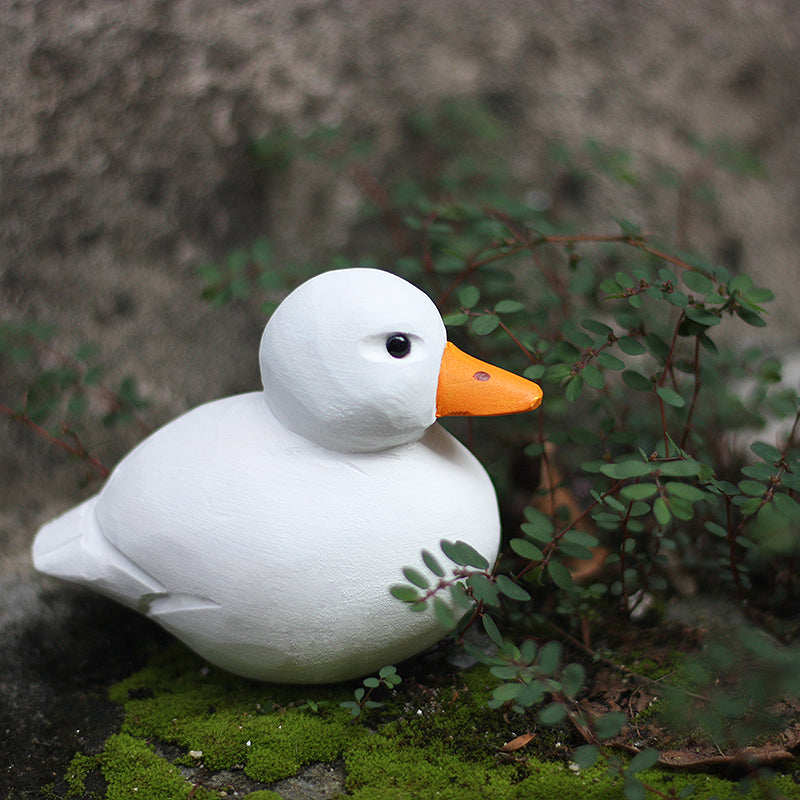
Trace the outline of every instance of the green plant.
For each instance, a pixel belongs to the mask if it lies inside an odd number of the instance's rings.
[[[106,368],[97,360],[98,348],[89,343],[78,346],[72,353],[63,353],[56,345],[56,331],[55,326],[30,321],[21,323],[7,322],[0,324],[0,367],[17,374],[17,381],[7,381],[3,388],[10,391],[15,384],[19,385],[19,396],[0,398],[0,414],[24,426],[63,452],[89,468],[86,480],[107,477],[109,470],[86,444],[87,431],[98,414],[103,427],[136,424],[143,435],[150,430],[139,414],[148,404],[140,394],[134,378],[127,376],[114,388],[105,382]],[[97,408],[90,409],[92,401]]]
[[[773,356],[754,350],[737,354],[732,333],[717,337],[722,321],[763,328],[772,292],[719,264],[645,234],[635,222],[619,219],[616,233],[580,234],[548,204],[529,205],[500,158],[470,159],[454,147],[452,131],[475,110],[444,110],[410,124],[421,165],[437,162],[440,168],[403,175],[368,196],[373,224],[385,226],[387,249],[367,260],[391,268],[423,286],[437,300],[453,338],[470,340],[470,349],[513,364],[545,387],[545,403],[535,418],[495,424],[507,444],[525,443],[527,457],[541,460],[544,489],[528,486],[531,501],[499,564],[491,566],[462,542],[442,542],[442,554],[456,566],[446,571],[434,554],[422,553],[430,575],[406,567],[406,582],[391,591],[414,611],[431,602],[442,624],[453,629],[463,612],[459,635],[478,621],[499,650],[491,656],[471,651],[503,680],[491,700],[522,714],[535,707],[541,721],[557,723],[569,718],[597,755],[598,719],[579,714],[571,700],[581,692],[585,668],[575,663],[561,669],[550,662],[560,643],[541,641],[541,634],[557,618],[573,644],[591,620],[630,619],[643,603],[665,603],[674,592],[672,573],[678,564],[710,590],[730,594],[749,611],[769,615],[774,629],[785,630],[797,601],[798,459],[796,436],[800,409],[797,394],[780,385],[780,368]],[[588,142],[581,180],[598,171],[613,182],[642,186],[628,153]],[[731,450],[730,432],[760,426],[768,415],[793,419],[782,443],[753,442],[748,453]],[[696,147],[716,167],[758,174],[753,161],[740,149],[728,143]],[[573,581],[574,562],[591,560],[601,545],[609,550],[603,573],[587,585]],[[480,123],[471,128],[477,152],[487,153],[508,132]],[[736,391],[736,384],[748,377],[758,388],[745,398]],[[773,581],[780,562],[780,594],[757,591]],[[560,502],[559,489],[573,487],[573,505]],[[561,162],[577,173],[580,158],[568,155]],[[495,472],[500,489],[509,487],[509,475]],[[703,183],[712,183],[714,167],[704,166]],[[627,776],[634,797],[638,767]],[[697,198],[710,196],[690,177]],[[616,717],[605,723],[614,737]],[[794,690],[785,681],[777,692]],[[686,685],[675,689],[685,699]]]
[[[688,200],[713,203],[713,172],[721,168],[760,174],[751,156],[731,143],[695,144],[704,161],[702,175],[638,174],[630,153],[589,141],[581,153],[555,146],[550,185],[524,185],[501,155],[513,137],[508,127],[481,106],[455,102],[406,119],[407,156],[390,176],[371,169],[365,139],[330,130],[302,137],[283,130],[255,144],[259,167],[279,173],[300,158],[314,158],[351,179],[365,196],[360,232],[371,245],[368,253],[354,243],[319,266],[287,264],[278,269],[269,241],[262,239],[201,270],[202,294],[212,302],[253,301],[254,308],[269,307],[273,293],[325,268],[367,263],[393,270],[421,286],[435,299],[456,342],[541,382],[546,394],[542,408],[526,418],[468,422],[457,428],[490,467],[502,499],[521,494],[524,510],[508,524],[502,559],[491,565],[463,541],[443,541],[440,555],[423,552],[427,573],[408,567],[392,594],[416,611],[430,603],[444,626],[455,630],[457,641],[480,625],[493,647],[464,646],[495,678],[488,706],[519,720],[571,729],[575,763],[586,769],[600,757],[599,742],[629,743],[621,711],[593,712],[584,701],[590,674],[613,660],[589,646],[597,633],[632,628],[646,605],[660,609],[677,594],[675,573],[680,570],[712,593],[738,603],[753,623],[790,642],[800,601],[800,501],[800,397],[780,383],[780,363],[769,352],[736,349],[735,326],[764,327],[772,292],[689,249],[684,239]],[[658,683],[665,719],[690,706],[692,725],[720,747],[733,748],[773,733],[781,718],[753,712],[796,693],[800,657],[794,647],[753,648],[746,643],[716,645],[689,657],[667,688]],[[620,218],[610,230],[588,234],[570,218],[556,184],[582,187],[576,196],[600,179],[636,191],[659,179],[682,197],[676,245],[646,234],[637,222]],[[610,762],[632,799],[650,787],[639,776],[656,762],[653,747],[641,749],[631,762]],[[342,703],[355,718],[374,706],[374,690],[393,687],[396,674],[382,670]],[[731,433],[762,428],[767,417],[787,420],[785,438],[736,450]],[[508,465],[514,458],[537,465],[542,481],[520,482]],[[578,565],[593,562],[602,551],[604,563],[586,580],[575,580]],[[53,381],[55,399],[72,383]],[[755,387],[745,395],[737,386],[745,379]],[[6,338],[0,350],[14,352]]]
[[[372,676],[362,679],[363,686],[354,689],[354,699],[341,702],[340,706],[347,709],[354,718],[360,716],[365,710],[381,707],[381,703],[371,699],[375,690],[382,686],[391,690],[402,682],[394,666],[384,666],[379,672],[377,677]]]

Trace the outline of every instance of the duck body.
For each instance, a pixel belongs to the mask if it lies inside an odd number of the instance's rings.
[[[437,424],[420,440],[386,453],[335,454],[284,429],[266,408],[261,393],[250,393],[202,405],[178,418],[136,447],[118,466],[100,494],[46,526],[35,542],[34,557],[38,569],[89,586],[151,617],[211,663],[246,677],[275,682],[311,683],[338,681],[366,674],[425,649],[446,634],[431,612],[412,613],[387,592],[406,564],[423,570],[421,549],[437,552],[440,538],[464,539],[493,562],[498,549],[499,527],[494,488],[477,459]]]
[[[282,683],[324,683],[356,678],[422,651],[446,633],[430,608],[415,614],[388,593],[406,565],[425,570],[420,551],[438,552],[441,539],[466,540],[492,564],[499,546],[499,520],[495,493],[488,475],[469,451],[434,421],[447,401],[461,409],[462,399],[442,400],[436,389],[447,347],[440,316],[428,298],[404,280],[375,270],[356,269],[322,274],[294,291],[273,315],[262,339],[260,355],[264,390],[210,402],[180,416],[144,440],[119,463],[100,492],[41,528],[33,544],[33,562],[40,571],[89,587],[147,615],[215,665],[249,678]],[[535,408],[542,393],[534,394],[524,407]]]

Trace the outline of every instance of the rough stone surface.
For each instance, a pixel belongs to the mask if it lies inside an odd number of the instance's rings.
[[[547,147],[552,137],[578,148],[588,137],[631,151],[635,169],[652,175],[666,166],[703,178],[711,166],[689,142],[727,137],[754,151],[767,170],[767,178],[716,173],[717,205],[697,210],[688,229],[676,215],[674,190],[654,181],[647,193],[610,188],[583,209],[587,228],[608,227],[613,216],[625,216],[741,267],[779,293],[772,312],[777,346],[796,339],[800,298],[796,269],[800,254],[800,4],[717,0],[682,5],[664,0],[451,1],[279,0],[85,0],[79,3],[15,0],[0,7],[0,321],[34,318],[58,325],[58,347],[68,353],[82,340],[97,341],[114,380],[133,372],[152,403],[147,420],[155,425],[202,401],[257,386],[256,350],[261,320],[244,302],[219,310],[200,300],[196,266],[258,236],[269,235],[280,259],[324,261],[355,245],[358,193],[348,179],[320,164],[298,165],[279,177],[251,168],[250,141],[287,125],[304,132],[325,125],[370,132],[376,144],[371,164],[383,173],[403,159],[402,114],[455,95],[488,100],[504,111],[518,136],[511,157],[518,175],[534,189],[553,175]],[[102,699],[106,683],[139,664],[153,633],[147,624],[103,602],[33,575],[26,549],[38,524],[85,496],[74,465],[4,417],[0,422],[0,779],[0,798],[23,796],[60,773],[74,748],[97,747],[118,717]],[[97,426],[103,460],[112,464],[138,436],[137,431],[106,433]],[[0,402],[14,402],[21,388],[10,365],[0,361]]]

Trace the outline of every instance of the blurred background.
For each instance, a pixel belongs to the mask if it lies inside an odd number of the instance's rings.
[[[578,231],[615,234],[619,217],[747,274],[776,292],[766,336],[777,351],[795,350],[800,316],[800,4],[768,0],[703,0],[689,5],[660,0],[430,0],[413,4],[402,0],[119,0],[17,0],[0,6],[0,325],[51,325],[38,358],[54,362],[91,342],[109,385],[123,385],[149,402],[136,424],[99,433],[87,444],[111,466],[143,433],[204,400],[258,387],[257,345],[268,310],[243,291],[219,299],[219,271],[252,257],[274,267],[275,280],[260,288],[273,300],[315,266],[369,262],[391,269],[395,242],[364,213],[365,204],[380,209],[382,194],[430,153],[425,137],[436,120],[449,121],[450,151],[458,152],[460,137],[481,139],[480,158],[500,159],[529,204],[562,209]],[[0,650],[9,688],[0,692],[0,716],[22,715],[19,698],[35,683],[45,698],[46,673],[22,673],[15,653],[33,618],[57,624],[71,609],[54,605],[53,587],[33,575],[27,548],[38,525],[97,488],[64,454],[24,426],[0,415]],[[0,356],[0,403],[14,408],[28,388],[8,350]],[[108,409],[87,409],[99,419]]]

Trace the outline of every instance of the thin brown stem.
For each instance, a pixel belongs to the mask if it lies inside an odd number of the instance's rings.
[[[0,413],[12,420],[22,423],[39,436],[65,452],[86,462],[96,471],[101,478],[105,478],[110,474],[110,470],[106,467],[94,456],[93,457],[73,432],[72,434],[75,444],[71,444],[53,435],[35,422],[25,413],[15,411],[4,404],[0,404]]]
[[[543,561],[531,561],[518,573],[514,577],[514,581],[520,581],[520,579],[538,564],[546,565],[551,554],[559,542],[567,532],[573,528],[590,514],[593,509],[606,497],[616,492],[625,482],[624,480],[618,480],[605,492],[600,496],[600,500],[593,501],[587,508],[561,529],[552,537],[550,542],[546,545],[543,552],[545,557]]]
[[[699,370],[700,336],[695,336],[695,344],[693,364],[694,384],[693,392],[680,443],[681,450],[685,449],[686,444],[692,425],[692,420],[696,407],[702,383]]]

